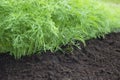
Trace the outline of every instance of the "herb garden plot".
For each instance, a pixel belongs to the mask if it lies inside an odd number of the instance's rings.
[[[120,32],[120,5],[118,4],[119,0],[113,0],[109,3],[110,0],[0,0],[0,80],[120,80]],[[119,33],[113,33],[117,31]]]

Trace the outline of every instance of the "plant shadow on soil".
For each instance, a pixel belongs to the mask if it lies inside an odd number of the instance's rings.
[[[37,54],[30,57],[25,57],[19,60],[15,60],[13,57],[8,55],[9,54],[4,54],[0,55],[0,80],[120,80],[120,33],[113,33],[106,35],[107,36],[103,39],[92,39],[86,42],[87,46],[85,47],[84,48],[81,44],[81,49],[75,48],[74,49],[73,54],[61,54],[61,52],[56,52],[56,54],[54,53],[46,52],[46,53],[41,55],[37,55]]]

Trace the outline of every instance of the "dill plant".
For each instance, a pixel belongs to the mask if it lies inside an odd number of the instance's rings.
[[[108,19],[110,23],[111,31],[111,32],[116,31],[114,32],[119,31],[120,33],[120,21],[119,23],[120,19],[120,14],[119,16],[120,12],[120,1],[118,0],[112,0],[114,1],[110,0],[103,0],[105,1],[109,1],[107,3],[105,2],[100,2],[106,7],[106,11],[110,12],[106,14],[110,15],[109,16]],[[117,2],[119,3],[116,3]]]
[[[76,40],[82,41],[84,44],[86,39],[94,38],[102,36],[105,34],[110,32],[110,24],[108,18],[109,17],[107,13],[103,7],[97,1],[93,0],[26,0],[1,0],[0,5],[0,51],[1,53],[10,52],[10,54],[15,56],[15,58],[20,58],[21,56],[30,55],[37,52],[38,51],[45,51],[49,50],[51,51],[55,51],[59,49],[61,45],[65,45],[69,43],[73,43],[75,39]]]

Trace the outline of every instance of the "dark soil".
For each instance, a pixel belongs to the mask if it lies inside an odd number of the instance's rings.
[[[25,57],[19,60],[15,60],[13,57],[6,54],[4,54],[0,55],[0,80],[120,80],[120,33],[114,33],[107,35],[105,39],[93,39],[86,42],[88,46],[84,47],[81,45],[82,48],[80,49],[74,48],[73,54],[64,54],[60,52],[52,53],[48,52],[44,54],[40,55],[37,55],[37,54],[30,57]]]

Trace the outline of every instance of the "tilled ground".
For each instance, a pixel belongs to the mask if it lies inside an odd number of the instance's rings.
[[[113,33],[105,36],[107,37],[104,39],[92,39],[88,41],[86,41],[87,45],[88,46],[84,47],[81,45],[82,48],[80,49],[74,48],[73,54],[64,54],[58,51],[59,52],[53,53],[48,52],[46,53],[41,55],[37,55],[37,54],[30,57],[25,57],[19,60],[15,60],[13,57],[6,54],[4,54],[0,55],[0,80],[120,80],[120,33]]]

